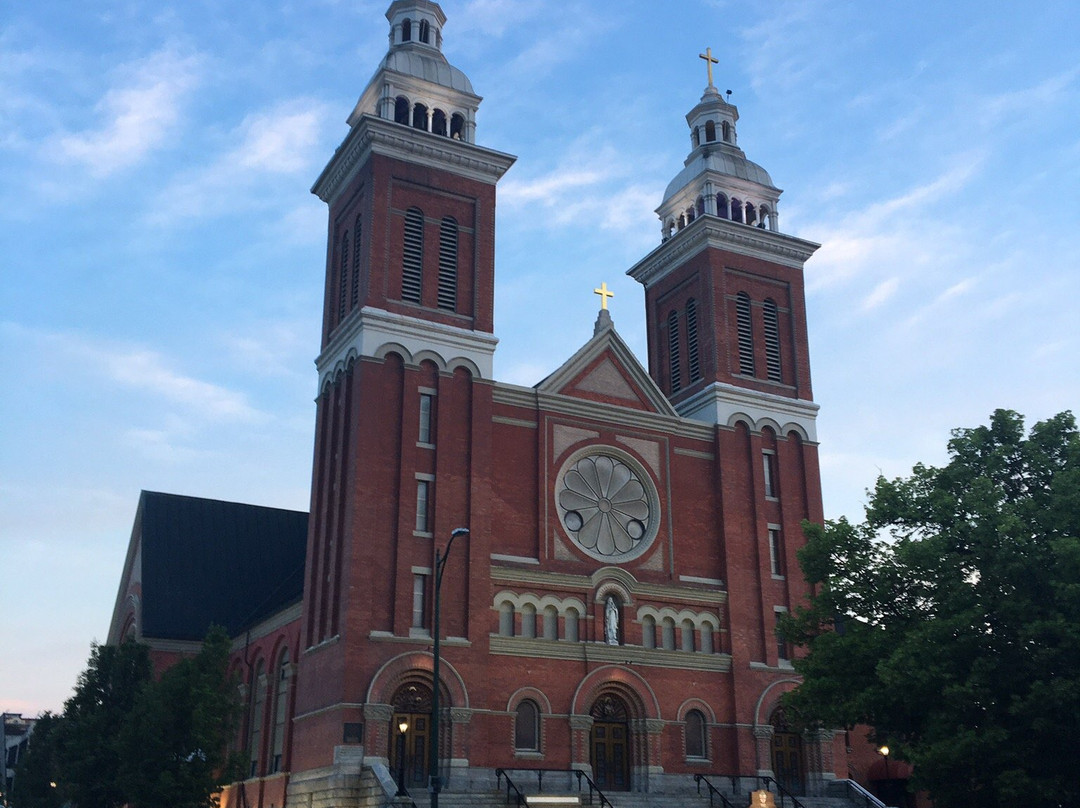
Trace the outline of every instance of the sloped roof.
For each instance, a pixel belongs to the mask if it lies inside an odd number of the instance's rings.
[[[231,637],[302,599],[308,513],[171,494],[143,491],[140,500],[141,519],[142,633],[145,638],[201,641],[211,623],[223,625]]]

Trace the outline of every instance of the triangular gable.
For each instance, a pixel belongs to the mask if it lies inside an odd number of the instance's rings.
[[[616,332],[612,326],[601,329],[564,364],[535,387],[540,392],[567,396],[666,415],[676,416],[675,410],[656,384]]]

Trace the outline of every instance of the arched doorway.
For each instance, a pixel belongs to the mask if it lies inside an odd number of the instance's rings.
[[[778,783],[793,795],[802,795],[804,791],[804,777],[805,765],[801,735],[793,729],[783,708],[778,708],[772,715],[770,722],[773,728],[772,749],[772,769]]]
[[[630,790],[629,766],[630,752],[629,712],[625,703],[619,697],[612,694],[604,694],[598,698],[590,711],[593,721],[590,737],[590,760],[596,785],[603,790]]]
[[[407,789],[426,788],[428,780],[429,766],[430,723],[432,706],[432,692],[430,686],[422,683],[406,683],[399,688],[392,699],[393,717],[391,724],[390,769],[395,780],[402,776]],[[401,727],[405,727],[405,732],[401,733]]]

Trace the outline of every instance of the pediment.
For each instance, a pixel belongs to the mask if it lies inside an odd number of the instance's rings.
[[[539,392],[571,397],[665,415],[677,415],[671,405],[647,372],[611,326],[601,330],[558,369],[535,387]]]

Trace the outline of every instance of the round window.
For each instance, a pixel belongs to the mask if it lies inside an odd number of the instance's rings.
[[[648,548],[656,534],[659,521],[659,503],[651,478],[638,463],[623,453],[611,448],[585,450],[575,454],[564,464],[556,482],[556,504],[562,525],[578,547],[593,558],[606,561],[630,560],[640,555]]]

